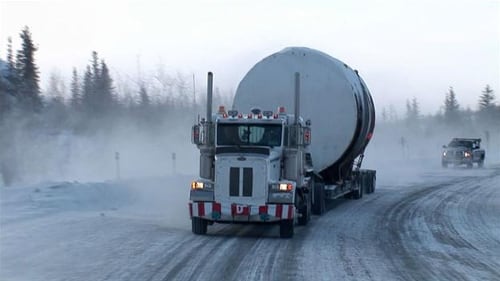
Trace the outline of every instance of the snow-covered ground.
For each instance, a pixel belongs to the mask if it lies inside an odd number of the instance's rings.
[[[378,171],[378,191],[357,201],[339,200],[330,204],[328,213],[320,217],[315,216],[308,226],[297,228],[294,239],[279,239],[277,226],[231,225],[211,225],[207,236],[195,236],[191,232],[187,206],[189,181],[195,176],[186,175],[112,182],[83,183],[79,182],[60,182],[0,188],[0,280],[273,280],[500,280],[500,166],[491,165],[483,169],[455,168],[444,170],[433,164],[426,167],[420,163],[408,163],[404,165],[385,166]]]

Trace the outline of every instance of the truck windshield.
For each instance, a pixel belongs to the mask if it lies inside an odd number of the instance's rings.
[[[217,145],[243,145],[266,146],[281,146],[282,138],[282,126],[275,124],[219,124],[217,127]]]
[[[450,142],[448,146],[451,147],[461,147],[472,148],[473,146],[472,142],[471,141],[459,140],[454,140]]]

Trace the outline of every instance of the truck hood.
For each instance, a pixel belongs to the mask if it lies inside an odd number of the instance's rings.
[[[469,148],[465,147],[449,147],[445,149],[447,150],[445,151],[450,152],[455,152],[459,151],[457,152],[464,151],[472,151]]]

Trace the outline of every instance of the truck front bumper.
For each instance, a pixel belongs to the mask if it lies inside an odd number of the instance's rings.
[[[471,164],[473,163],[473,159],[469,157],[449,157],[446,158],[442,158],[442,163],[446,163],[456,165]]]
[[[197,217],[211,221],[224,223],[241,222],[252,222],[256,223],[269,222],[269,223],[276,222],[283,220],[290,220],[294,219],[295,213],[295,206],[292,204],[267,204],[260,206],[241,205],[235,204],[223,205],[217,202],[205,202],[197,201],[189,203],[190,218]]]

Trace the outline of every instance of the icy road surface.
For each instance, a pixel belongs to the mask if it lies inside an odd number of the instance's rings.
[[[454,169],[397,173],[399,177],[391,178],[390,168],[385,174],[379,171],[377,192],[358,200],[340,200],[329,204],[329,211],[321,217],[315,216],[308,226],[296,227],[295,238],[286,240],[278,238],[278,228],[274,226],[211,225],[207,236],[196,236],[191,233],[187,207],[187,187],[191,176],[121,183],[47,183],[34,186],[0,187],[0,280],[231,280],[500,280],[500,166],[481,169]]]

